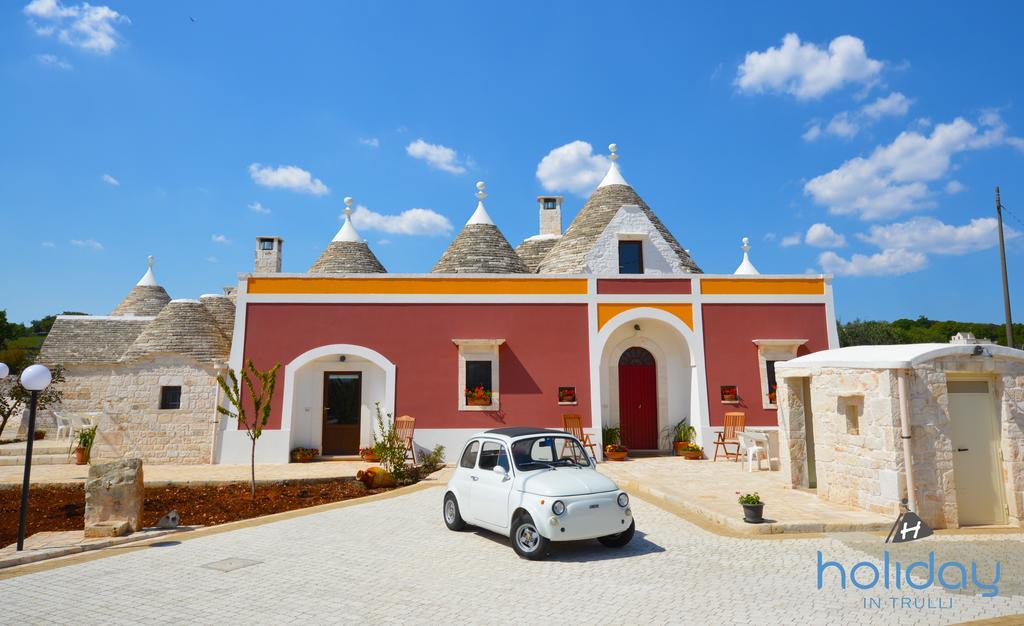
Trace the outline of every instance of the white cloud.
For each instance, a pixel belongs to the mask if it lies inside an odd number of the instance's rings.
[[[212,256],[206,256],[206,261],[210,263],[218,263],[219,261],[218,257]]]
[[[841,112],[833,117],[825,128],[825,132],[832,135],[844,138],[851,138],[857,134],[860,130],[859,124],[852,118],[848,112]]]
[[[22,9],[29,18],[29,22],[37,34],[48,37],[54,36],[64,44],[99,54],[108,54],[116,48],[121,38],[116,28],[117,24],[130,23],[130,19],[107,6],[95,6],[85,2],[75,5],[64,6],[57,0],[33,0]]]
[[[823,248],[835,248],[844,247],[847,243],[844,236],[836,232],[830,227],[823,223],[816,223],[809,227],[805,236],[805,243],[811,246]]]
[[[813,122],[802,135],[803,140],[807,142],[812,142],[820,138],[822,131],[820,124],[817,122]]]
[[[917,217],[905,222],[881,226],[872,226],[867,234],[859,234],[857,238],[885,249],[900,249],[931,254],[954,255],[962,255],[997,246],[997,218],[975,218],[963,226],[953,226],[931,217]],[[1004,231],[1005,238],[1016,238],[1021,234],[1010,228]]]
[[[903,115],[907,112],[912,101],[901,93],[893,92],[887,96],[879,98],[854,112],[844,111],[833,116],[827,125],[823,129],[817,120],[812,121],[811,125],[802,136],[805,141],[811,142],[826,134],[846,139],[854,137],[864,128],[876,123],[883,117]]]
[[[831,251],[823,252],[818,258],[824,272],[837,275],[852,276],[869,276],[900,275],[917,271],[927,266],[927,259],[924,253],[908,251],[900,249],[888,249],[872,255],[855,254],[848,260]]]
[[[783,247],[792,247],[798,245],[802,242],[802,237],[800,233],[794,233],[794,234],[786,236],[781,240],[780,245]]]
[[[252,163],[249,167],[249,172],[253,181],[262,186],[270,188],[281,188],[316,195],[323,195],[328,193],[329,189],[320,179],[314,178],[310,172],[293,165],[275,167],[269,166],[264,166],[259,163]]]
[[[944,187],[947,194],[953,195],[961,192],[965,190],[967,187],[960,182],[956,180],[950,180]]]
[[[119,186],[120,182],[114,177],[108,173],[104,173],[101,177],[102,181],[112,186]]]
[[[392,243],[391,239],[383,238],[378,240],[378,245],[389,245]]]
[[[66,60],[56,55],[47,53],[48,54],[42,54],[36,55],[36,58],[39,63],[44,66],[69,71],[73,69],[73,66]]]
[[[45,241],[41,242],[41,247],[48,248],[55,248],[56,246],[54,242],[52,241]]]
[[[371,137],[369,138],[360,138],[359,141],[360,144],[375,148],[380,148],[380,143],[379,138],[375,137]]]
[[[735,83],[741,91],[754,93],[777,92],[789,93],[800,99],[811,99],[818,98],[849,83],[869,84],[877,80],[884,63],[867,57],[863,40],[856,37],[844,35],[834,38],[826,50],[812,43],[801,43],[797,34],[791,33],[784,36],[781,47],[771,47],[763,52],[748,52],[743,63],[739,66]]]
[[[892,92],[888,96],[880,97],[873,102],[866,105],[861,109],[861,113],[865,116],[872,119],[878,119],[888,116],[900,116],[905,115],[913,101],[900,92]]]
[[[230,241],[225,235],[221,234],[215,234],[211,236],[211,241],[215,243],[224,244],[230,243]]]
[[[93,239],[87,239],[83,240],[79,239],[72,239],[70,242],[71,244],[76,246],[96,251],[100,251],[104,249],[104,246],[99,242]]]
[[[767,242],[768,241],[774,241],[777,237],[777,235],[773,232],[766,232],[763,236],[763,240]]]
[[[262,214],[270,214],[272,209],[265,207],[259,202],[254,202],[247,205],[247,207],[254,212]]]
[[[352,217],[353,225],[360,230],[377,231],[392,234],[430,236],[448,235],[453,229],[451,222],[444,216],[430,209],[416,208],[408,209],[397,215],[387,215],[374,212],[361,205],[354,210]]]
[[[606,156],[593,153],[592,145],[580,139],[551,150],[537,165],[536,176],[547,191],[566,191],[582,195],[592,192],[607,173],[611,162]]]
[[[982,149],[1009,143],[1024,149],[1022,140],[1008,136],[1006,126],[998,114],[990,111],[982,116],[978,127],[959,117],[949,123],[934,126],[929,137],[914,131],[904,131],[889,144],[876,147],[870,156],[850,159],[834,170],[814,178],[805,184],[803,191],[834,214],[856,214],[863,219],[878,219],[935,206],[928,184],[945,176],[950,169],[953,156],[964,151]]]
[[[467,170],[459,161],[457,152],[453,149],[439,144],[430,144],[421,139],[417,139],[409,144],[406,148],[407,154],[413,158],[426,161],[433,168],[452,173],[459,174],[463,173]]]

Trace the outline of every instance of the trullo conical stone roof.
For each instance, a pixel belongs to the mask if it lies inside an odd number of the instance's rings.
[[[163,287],[158,284],[153,273],[153,256],[148,256],[148,270],[144,275],[112,312],[111,316],[156,316],[171,299],[169,295]]]
[[[529,270],[501,232],[491,219],[483,205],[483,200],[486,196],[483,182],[478,182],[478,205],[476,210],[452,243],[451,243],[433,269],[433,273],[481,273],[486,274],[499,273],[529,273]]]

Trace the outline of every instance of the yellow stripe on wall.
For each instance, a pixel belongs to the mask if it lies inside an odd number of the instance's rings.
[[[693,327],[693,319],[692,304],[681,304],[620,303],[613,304],[598,304],[598,331],[610,320],[617,315],[629,310],[642,307],[658,309],[674,315],[684,322],[692,331]]]
[[[699,279],[701,294],[724,295],[820,295],[825,294],[824,280],[820,278],[794,279]]]
[[[255,294],[455,294],[478,295],[585,295],[588,291],[587,279],[463,278],[341,278],[317,277],[304,278],[284,277],[249,277],[248,282],[248,293]]]

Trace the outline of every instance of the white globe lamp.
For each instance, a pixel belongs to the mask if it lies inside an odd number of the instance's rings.
[[[29,391],[42,391],[52,382],[52,376],[50,370],[43,365],[35,364],[26,368],[22,373],[20,380],[23,387]]]
[[[4,378],[8,376],[10,372],[9,367],[5,364],[4,363],[0,363],[0,378]]]

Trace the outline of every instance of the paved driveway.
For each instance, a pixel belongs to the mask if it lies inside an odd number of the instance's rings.
[[[983,598],[967,593],[839,590],[836,585],[821,591],[816,590],[817,550],[846,565],[883,556],[881,538],[853,535],[840,539],[734,539],[712,534],[644,501],[633,499],[639,532],[631,545],[616,552],[594,542],[557,546],[548,562],[519,560],[503,538],[480,532],[450,533],[440,516],[441,488],[430,488],[405,495],[123,554],[0,581],[0,621],[7,623],[307,623],[334,622],[479,623],[538,622],[778,624],[943,623],[1024,612],[1024,543],[1020,535],[945,537],[919,542],[914,557],[933,549],[940,562],[953,558],[978,560],[980,578],[991,581],[990,560],[1002,560],[1000,597]],[[889,608],[889,596],[925,599],[948,608]],[[885,608],[861,608],[867,597],[882,597]],[[242,563],[229,558],[259,562],[231,570]]]

